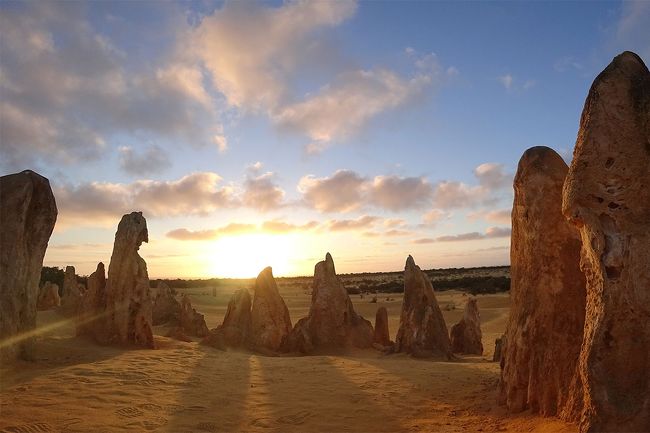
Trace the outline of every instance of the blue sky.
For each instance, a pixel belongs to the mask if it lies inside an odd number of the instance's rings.
[[[584,99],[595,76],[622,50],[633,50],[647,61],[650,57],[650,2],[337,2],[244,3],[178,2],[1,3],[3,37],[0,43],[1,141],[0,169],[3,174],[31,168],[50,178],[57,200],[60,216],[46,256],[46,265],[76,265],[80,273],[90,273],[98,260],[108,261],[115,228],[123,212],[143,210],[153,240],[140,250],[153,276],[252,276],[270,263],[278,275],[309,274],[315,262],[331,250],[340,272],[398,270],[409,252],[423,268],[507,264],[512,176],[523,150],[541,144],[554,148],[569,162]]]

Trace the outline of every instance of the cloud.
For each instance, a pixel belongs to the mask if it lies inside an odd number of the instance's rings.
[[[503,86],[508,92],[515,92],[519,93],[530,89],[536,86],[537,83],[536,80],[530,79],[524,80],[522,84],[519,79],[517,79],[512,74],[508,73],[497,77],[497,79]]]
[[[398,218],[388,218],[383,221],[383,223],[384,227],[389,228],[393,228],[402,227],[406,225],[407,223],[404,219]]]
[[[497,200],[498,194],[505,189],[509,189],[512,184],[513,175],[507,172],[502,164],[494,163],[485,163],[476,167],[473,172],[479,184],[474,186],[462,182],[454,181],[441,181],[434,185],[433,194],[433,206],[439,210],[474,207],[481,205],[493,205]]]
[[[355,219],[335,220],[337,219],[330,220],[324,223],[323,226],[326,230],[335,232],[336,231],[342,231],[355,230],[360,229],[369,228],[375,225],[380,219],[374,216],[365,215]]]
[[[572,56],[563,56],[555,61],[553,66],[556,72],[565,72],[571,69],[579,70],[583,69],[583,65]]]
[[[496,210],[485,211],[481,211],[473,212],[466,215],[469,220],[483,220],[494,223],[501,224],[511,224],[511,208]]]
[[[119,163],[122,170],[129,174],[136,176],[148,175],[162,171],[171,166],[171,162],[167,154],[164,149],[157,145],[149,145],[141,153],[131,147],[123,146],[118,149],[119,155]]]
[[[174,138],[193,143],[209,142],[212,126],[218,124],[215,107],[202,85],[203,75],[198,68],[173,62],[133,70],[126,67],[127,54],[121,51],[105,36],[96,31],[86,19],[86,8],[68,5],[35,2],[18,4],[3,10],[0,19],[3,36],[0,41],[1,75],[0,129],[2,133],[2,166],[13,169],[50,164],[67,164],[100,159],[110,148],[110,140],[121,134],[170,139]]]
[[[189,41],[183,41],[183,46],[192,47],[194,53],[210,72],[214,86],[223,94],[230,105],[253,111],[272,111],[286,100],[292,91],[289,87],[290,80],[296,73],[302,58],[307,56],[314,44],[316,31],[338,25],[353,15],[356,9],[356,3],[351,1],[339,1],[287,2],[276,8],[252,2],[231,1],[210,15],[203,18],[195,30],[189,34]]]
[[[265,114],[279,129],[305,135],[311,140],[304,150],[309,155],[319,154],[332,143],[344,141],[359,132],[377,115],[407,104],[433,84],[457,74],[457,68],[449,67],[446,74],[434,54],[420,55],[413,50],[406,52],[413,69],[412,74],[399,74],[393,70],[381,67],[365,68],[332,59],[332,49],[323,42],[323,33],[341,24],[353,16],[357,8],[356,1],[293,1],[274,6],[253,2],[225,2],[223,6],[201,20],[199,24],[182,42],[183,47],[192,47],[189,54],[204,66],[211,78],[212,86],[223,95],[230,106],[243,111]],[[310,74],[311,88],[296,85],[306,73]]]
[[[420,238],[412,241],[413,244],[427,244],[434,243],[435,241],[435,239],[431,238]]]
[[[360,70],[348,72],[341,75],[332,83],[321,88],[317,94],[308,97],[303,101],[287,105],[273,115],[273,119],[281,128],[304,133],[313,141],[307,148],[307,154],[319,153],[330,143],[344,141],[358,132],[376,115],[405,104],[423,91],[432,81],[432,75],[419,74],[410,79],[404,78],[389,70],[380,69],[378,70]]]
[[[514,79],[512,75],[511,74],[508,74],[497,77],[506,90],[510,90],[512,87]]]
[[[254,232],[257,231],[257,226],[252,224],[246,224],[232,223],[217,229],[192,231],[184,228],[175,229],[166,234],[167,237],[172,239],[186,241],[196,241],[213,240],[224,235],[234,235]]]
[[[428,224],[432,224],[445,218],[449,218],[449,213],[441,210],[439,209],[432,209],[432,210],[426,213],[423,217],[423,219],[424,223]]]
[[[68,225],[72,223],[102,225],[111,225],[116,223],[123,214],[139,209],[148,217],[187,216],[203,216],[223,208],[238,204],[232,187],[220,185],[222,179],[218,174],[210,172],[197,172],[185,176],[177,180],[167,181],[140,180],[129,183],[92,182],[75,185],[66,184],[54,185],[54,191],[59,211],[59,224]]]
[[[610,33],[610,38],[609,45],[615,50],[630,50],[634,51],[647,61],[650,57],[650,2],[643,0],[621,2],[621,7],[620,16],[613,26],[613,28],[608,29]]]
[[[429,204],[433,190],[432,186],[424,177],[376,176],[371,179],[362,176],[352,170],[338,170],[332,176],[319,178],[310,175],[302,178],[299,183],[298,189],[303,195],[304,202],[309,206],[322,212],[349,212],[365,207],[373,207],[396,212],[411,209],[419,209]]]
[[[249,168],[244,184],[243,202],[246,206],[257,209],[263,212],[277,209],[283,206],[283,202],[285,193],[274,181],[275,175],[273,172],[259,173],[262,166],[260,162],[258,162]]]
[[[369,187],[369,203],[380,208],[397,211],[420,208],[427,205],[430,201],[432,195],[433,189],[430,183],[425,179],[421,177],[378,176],[376,175]]]
[[[473,232],[454,235],[449,235],[437,237],[435,240],[437,242],[449,242],[464,241],[486,239],[490,238],[494,238],[509,237],[511,234],[511,229],[503,227],[489,227],[485,233]]]
[[[469,207],[475,206],[483,202],[489,198],[489,191],[485,188],[481,186],[471,186],[461,182],[455,181],[443,181],[436,184],[433,193],[433,203],[436,208],[443,209],[449,209]]]
[[[286,233],[298,231],[306,231],[314,229],[318,227],[319,223],[315,221],[310,221],[304,224],[293,224],[278,220],[269,220],[271,221],[266,221],[262,224],[262,228],[265,232],[278,233]]]
[[[366,180],[354,171],[348,170],[338,170],[331,177],[317,178],[311,175],[303,177],[300,181],[297,189],[303,194],[303,198],[306,204],[322,212],[348,212],[357,209],[361,206],[362,190]]]
[[[511,174],[506,172],[503,164],[493,163],[484,163],[474,168],[474,174],[478,180],[480,185],[492,189],[497,189],[507,187],[512,185],[513,177]]]

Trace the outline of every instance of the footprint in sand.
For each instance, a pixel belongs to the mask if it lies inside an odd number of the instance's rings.
[[[196,428],[202,431],[215,432],[219,431],[219,427],[216,423],[208,422],[201,422],[196,425]]]
[[[120,416],[123,417],[128,418],[132,418],[144,415],[144,412],[137,408],[128,406],[129,407],[124,407],[116,410],[115,413]]]
[[[165,418],[159,417],[154,417],[141,421],[131,423],[126,425],[126,427],[131,428],[136,427],[140,427],[148,431],[155,430],[166,425],[169,421]]]
[[[282,424],[299,425],[304,423],[308,417],[312,416],[311,412],[304,410],[298,412],[294,414],[283,416],[277,419],[277,422]]]
[[[147,379],[143,379],[135,381],[136,385],[147,386],[153,386],[158,385],[167,384],[167,381],[162,379],[153,379],[149,378]]]
[[[162,406],[152,403],[142,403],[144,404],[139,404],[138,407],[147,411],[154,412],[159,412],[163,410]]]
[[[11,426],[7,427],[0,431],[0,433],[48,433],[57,431],[50,424],[44,423],[33,423],[31,424],[26,424],[15,426]]]
[[[264,418],[259,418],[253,419],[250,423],[251,426],[259,427],[264,428],[272,428],[273,426],[273,421],[272,419],[263,417]]]

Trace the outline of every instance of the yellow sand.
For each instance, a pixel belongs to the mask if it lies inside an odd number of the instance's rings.
[[[576,432],[577,426],[528,414],[509,415],[494,402],[500,366],[491,361],[495,338],[503,332],[508,312],[508,294],[479,296],[485,356],[464,356],[458,363],[413,359],[403,355],[384,356],[372,350],[358,350],[344,356],[266,357],[248,353],[220,351],[193,343],[178,342],[158,335],[156,350],[127,350],[98,346],[88,341],[75,338],[72,324],[56,327],[38,338],[35,362],[1,368],[0,432],[106,432],[119,431],[204,432],[221,431],[306,432],[384,432],[407,431],[448,432]],[[204,313],[209,327],[215,327],[222,320],[229,294],[220,287],[219,297],[210,296],[212,290],[188,290],[197,309]],[[376,304],[352,295],[356,310],[373,322],[377,306],[387,306],[392,339],[398,326],[402,295],[380,295]],[[463,293],[451,291],[436,295],[449,327],[460,318],[466,297]],[[282,289],[294,322],[306,315],[310,297],[302,291]],[[56,312],[40,312],[38,319],[41,328],[64,320]],[[162,335],[166,330],[161,326],[155,331]]]

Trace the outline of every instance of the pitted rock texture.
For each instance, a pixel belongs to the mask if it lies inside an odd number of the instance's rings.
[[[550,148],[540,146],[528,149],[520,159],[514,182],[514,201],[512,213],[510,314],[505,333],[507,344],[501,354],[501,376],[499,386],[499,402],[506,405],[509,411],[518,412],[528,409],[543,415],[555,415],[569,405],[570,385],[575,376],[584,325],[585,303],[585,279],[579,267],[580,241],[578,231],[561,215],[562,187],[568,168],[560,156]]]
[[[48,180],[32,171],[27,170],[22,172],[0,177],[0,339],[6,342],[0,348],[0,361],[12,361],[18,358],[32,358],[32,338],[20,338],[20,335],[33,330],[36,325],[37,302],[43,258],[58,215],[55,199]]]
[[[597,432],[650,431],[650,73],[640,57],[630,52],[625,52],[615,58],[593,82],[584,106],[572,162],[564,185],[563,212],[580,231],[582,242],[581,266],[587,278],[586,316],[582,349],[580,354],[579,371],[583,386],[577,387],[572,395],[577,409],[565,414],[566,418],[580,419],[581,431]]]

